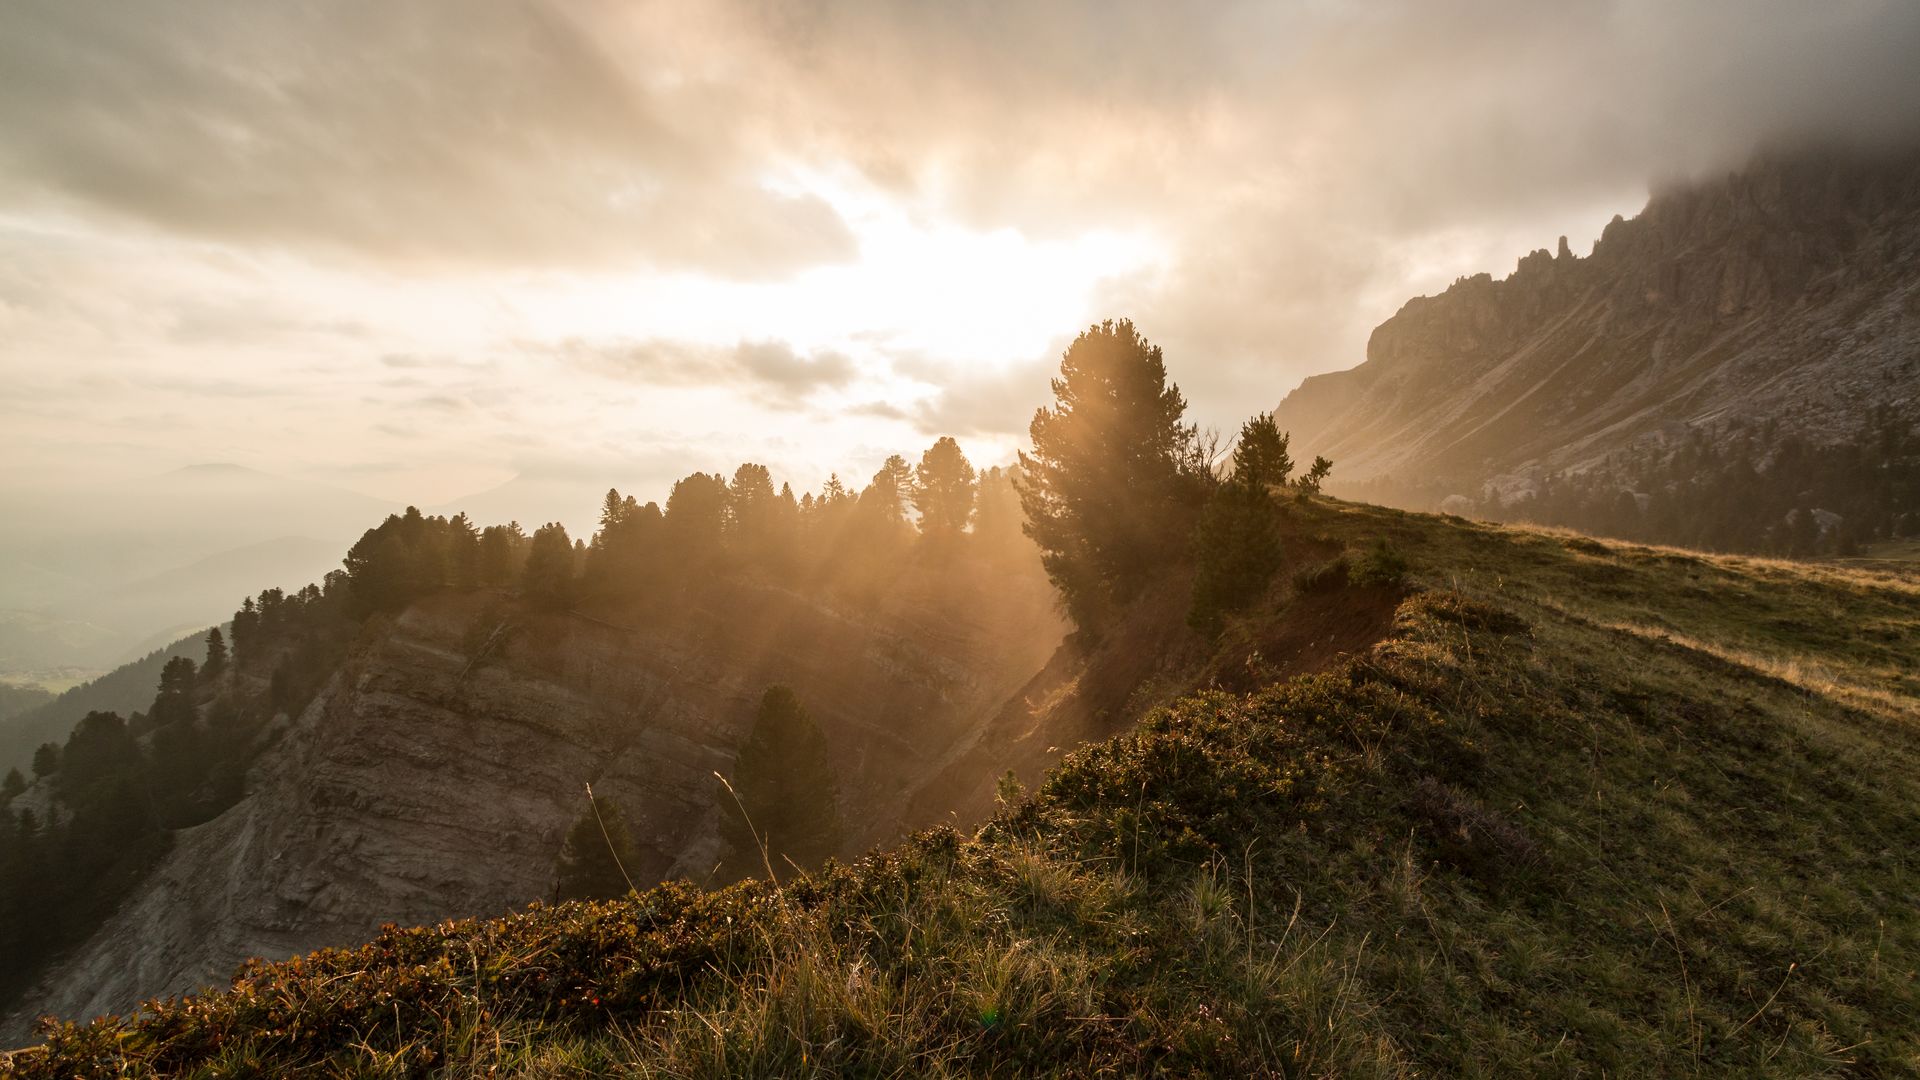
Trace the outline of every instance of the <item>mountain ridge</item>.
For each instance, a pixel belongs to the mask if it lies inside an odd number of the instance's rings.
[[[1616,216],[1584,259],[1567,249],[1532,251],[1502,280],[1483,273],[1460,279],[1438,296],[1414,298],[1371,334],[1365,362],[1353,369],[1309,377],[1279,404],[1275,417],[1302,448],[1340,461],[1335,487],[1349,491],[1367,482],[1423,506],[1450,492],[1477,497],[1485,486],[1513,495],[1533,491],[1548,473],[1589,470],[1629,446],[1676,443],[1690,431],[1714,432],[1729,421],[1778,421],[1786,431],[1823,443],[1850,436],[1869,405],[1885,402],[1909,413],[1920,411],[1914,356],[1920,352],[1920,149],[1873,153],[1770,155],[1724,177],[1659,191],[1633,220]]]
[[[1004,784],[990,822],[971,836],[938,829],[811,878],[703,892],[678,882],[609,903],[539,905],[498,918],[386,929],[364,946],[242,968],[229,989],[87,1024],[54,1024],[9,1066],[33,1080],[115,1067],[156,1072],[383,1072],[408,1075],[691,1073],[1255,1073],[1279,1060],[1310,1074],[1452,1075],[1480,1068],[1515,1074],[1750,1075],[1781,1059],[1884,1076],[1912,1070],[1920,923],[1903,900],[1913,851],[1920,581],[1908,576],[1653,548],[1329,501],[1297,505],[1289,534],[1331,542],[1225,633],[1223,649],[1249,686],[1181,696],[1120,735],[1068,754],[1032,796]],[[1347,594],[1346,562],[1383,541],[1414,556],[1386,638],[1320,674],[1269,682],[1258,674],[1263,636],[1303,599]]]

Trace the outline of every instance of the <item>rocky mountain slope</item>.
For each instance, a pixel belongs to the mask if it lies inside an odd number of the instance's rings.
[[[1585,469],[1628,447],[1676,443],[1693,430],[1713,432],[1730,421],[1778,421],[1780,429],[1816,443],[1852,436],[1870,406],[1887,405],[1920,419],[1920,151],[1872,154],[1826,152],[1765,157],[1738,173],[1661,192],[1633,220],[1614,219],[1586,258],[1571,253],[1563,237],[1557,252],[1534,251],[1503,281],[1486,274],[1460,279],[1442,295],[1412,300],[1370,336],[1366,361],[1352,370],[1311,377],[1282,401],[1275,416],[1300,449],[1335,459],[1337,487],[1371,482],[1377,494],[1479,494],[1483,483],[1517,495],[1555,471]]]
[[[772,682],[792,685],[829,736],[854,850],[899,836],[912,779],[926,774],[976,717],[990,714],[1049,660],[1062,635],[1050,589],[1035,571],[949,566],[904,571],[875,596],[840,605],[766,585],[727,582],[695,599],[660,606],[536,614],[490,592],[439,595],[369,624],[348,663],[300,716],[284,721],[248,777],[249,796],[215,820],[175,834],[171,850],[97,933],[28,992],[4,1032],[16,1041],[37,1013],[87,1016],[219,982],[249,956],[281,957],[364,939],[385,923],[428,924],[452,917],[499,914],[551,896],[555,858],[567,827],[586,810],[585,784],[623,808],[642,858],[629,871],[642,886],[676,876],[707,881],[720,857],[714,772],[727,770],[761,692]],[[982,573],[996,582],[991,603],[983,599]]]
[[[1290,546],[1309,560],[1226,632],[1216,689],[1140,716],[1151,689],[1115,709],[1125,734],[1066,756],[1031,797],[1012,797],[977,834],[932,831],[830,876],[709,892],[673,885],[613,902],[538,908],[499,918],[387,930],[360,947],[248,968],[227,991],[47,1034],[48,1043],[0,1062],[25,1079],[86,1075],[683,1076],[989,1075],[1580,1076],[1912,1075],[1920,1058],[1912,1017],[1920,1010],[1920,919],[1912,902],[1920,793],[1920,582],[1896,574],[1688,553],[1318,500],[1294,510]],[[1314,611],[1387,608],[1383,639],[1308,678],[1277,680],[1259,662]],[[1333,568],[1386,541],[1410,557],[1411,580],[1382,599]],[[448,639],[416,611],[381,650],[435,657]],[[512,800],[499,813],[465,802],[511,863],[520,860]],[[405,796],[361,815],[370,837],[422,809]],[[449,693],[463,665],[443,656],[403,662]],[[400,702],[375,663],[362,663],[360,696]],[[481,723],[475,742],[491,758],[502,749]],[[383,753],[426,754],[396,737]]]

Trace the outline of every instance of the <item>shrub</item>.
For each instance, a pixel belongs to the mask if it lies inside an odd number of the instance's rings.
[[[1515,824],[1429,776],[1416,781],[1408,802],[1409,811],[1424,827],[1444,860],[1483,880],[1496,884],[1536,868],[1543,861],[1540,846]]]
[[[1294,575],[1293,584],[1296,592],[1303,595],[1335,591],[1349,585],[1350,567],[1348,560],[1343,556],[1324,563],[1302,569]]]
[[[1396,548],[1382,539],[1352,562],[1349,577],[1352,584],[1363,587],[1397,588],[1404,584],[1404,579],[1409,567],[1407,560]]]

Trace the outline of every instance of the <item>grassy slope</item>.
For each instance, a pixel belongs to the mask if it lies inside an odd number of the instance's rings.
[[[716,895],[669,887],[626,902],[533,910],[502,920],[390,932],[367,947],[247,970],[230,993],[51,1033],[51,1045],[13,1060],[21,1076],[322,1073],[498,1075],[1029,1075],[1161,1072],[1178,1075],[1908,1075],[1920,1072],[1920,913],[1920,737],[1920,584],[1896,576],[1671,552],[1331,503],[1300,510],[1301,529],[1358,548],[1385,534],[1411,557],[1420,591],[1400,606],[1393,636],[1345,668],[1244,694],[1202,693],[1150,716],[1135,733],[1079,752],[974,839],[930,832],[897,851],[783,890],[754,882]],[[1284,584],[1268,610],[1226,640],[1261,640],[1261,622],[1288,617]]]

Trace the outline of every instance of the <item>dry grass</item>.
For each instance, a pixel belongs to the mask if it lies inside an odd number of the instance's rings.
[[[1032,796],[1014,796],[977,838],[928,833],[897,851],[778,890],[754,882],[710,896],[672,888],[614,904],[537,909],[508,920],[393,932],[368,947],[250,971],[231,994],[51,1034],[51,1048],[15,1060],[19,1075],[754,1076],[1800,1076],[1920,1074],[1920,814],[1920,742],[1908,673],[1920,668],[1920,613],[1908,585],[1852,570],[1705,557],[1326,502],[1298,510],[1298,527],[1359,551],[1383,536],[1408,556],[1420,592],[1399,608],[1393,637],[1347,668],[1243,694],[1203,693],[1151,714],[1132,734],[1073,753]]]

